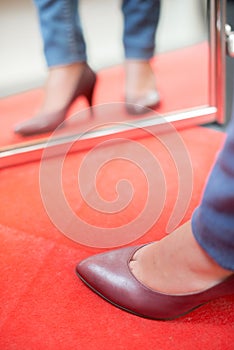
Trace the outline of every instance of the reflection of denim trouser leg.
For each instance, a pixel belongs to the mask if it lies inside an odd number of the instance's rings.
[[[229,126],[227,138],[224,147],[220,153],[216,163],[209,178],[201,204],[194,213],[192,219],[192,227],[195,238],[204,250],[222,267],[234,271],[234,108],[232,118]]]
[[[48,66],[62,65],[82,61],[86,61],[86,48],[81,26],[79,15],[77,10],[78,4],[78,0],[34,0],[36,6],[38,10],[39,17],[44,46],[44,52]],[[159,16],[159,0],[123,0],[123,4],[122,8],[124,16],[124,42],[125,54],[127,58],[133,58],[148,59],[152,57],[154,53],[155,33]]]
[[[44,46],[44,51],[47,63],[48,66],[52,66],[68,64],[76,62],[86,61],[86,49],[79,17],[77,9],[77,0],[34,0],[36,6],[38,10],[39,17]]]
[[[124,16],[124,29],[123,40],[125,52],[125,57],[129,59],[133,58],[138,59],[149,59],[154,56],[155,40],[155,35],[159,19],[160,7],[160,0],[123,0],[122,8]]]

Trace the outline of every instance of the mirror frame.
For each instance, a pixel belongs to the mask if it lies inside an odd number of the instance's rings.
[[[225,122],[225,83],[226,79],[225,74],[226,36],[225,32],[226,16],[226,0],[207,0],[207,12],[209,32],[209,93],[209,98],[208,105],[192,109],[174,112],[168,114],[160,118],[155,118],[154,113],[146,119],[140,119],[134,122],[134,126],[126,125],[122,126],[117,124],[109,128],[93,132],[89,132],[79,138],[79,135],[71,135],[54,138],[48,144],[48,139],[44,139],[20,144],[15,147],[13,145],[0,149],[0,168],[7,167],[41,159],[44,149],[50,147],[54,155],[59,154],[60,145],[63,150],[63,146],[76,140],[76,145],[71,149],[74,151],[91,148],[101,141],[115,137],[121,137],[127,133],[128,138],[140,137],[140,130],[145,127],[153,131],[155,127],[158,127],[166,122],[173,123],[177,129],[193,125],[217,122],[221,124]]]

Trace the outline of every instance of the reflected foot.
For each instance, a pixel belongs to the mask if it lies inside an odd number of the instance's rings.
[[[65,119],[67,110],[75,99],[83,94],[87,98],[89,105],[91,105],[93,92],[96,80],[96,76],[86,63],[79,62],[70,65],[54,67],[50,69],[47,81],[45,87],[45,95],[44,100],[38,112],[34,117],[15,126],[15,133],[26,136],[55,130]]]
[[[127,109],[130,114],[142,114],[147,112],[147,108],[152,108],[159,104],[160,100],[159,94],[156,88],[155,76],[149,61],[131,60],[127,60],[125,64],[126,78],[126,91],[125,93],[126,97]]]
[[[209,257],[206,253],[198,244],[194,238],[191,227],[190,221],[160,241],[144,246],[135,253],[129,264],[129,266],[134,276],[145,285],[153,290],[168,294],[187,294],[202,291],[215,285],[233,273],[220,267],[216,262]]]

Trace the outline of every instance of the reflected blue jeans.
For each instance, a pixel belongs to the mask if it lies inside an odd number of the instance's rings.
[[[223,148],[220,153],[214,166],[207,183],[201,204],[195,211],[192,218],[192,230],[195,238],[202,248],[222,267],[229,270],[234,271],[234,105],[233,107],[232,118],[228,128],[226,141]]]
[[[44,52],[48,67],[59,65],[70,64],[76,62],[82,62],[87,61],[86,46],[82,29],[78,8],[78,0],[34,0],[38,13],[42,37],[44,45]],[[122,8],[124,19],[124,25],[123,42],[126,59],[149,59],[154,55],[155,43],[155,35],[159,18],[160,6],[160,0],[123,0],[122,4]]]

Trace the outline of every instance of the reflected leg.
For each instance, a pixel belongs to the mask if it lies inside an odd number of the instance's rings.
[[[95,75],[87,65],[86,47],[82,31],[78,9],[78,5],[77,0],[62,0],[58,1],[46,0],[34,0],[35,4],[37,8],[44,48],[45,59],[49,68],[49,72],[45,88],[44,100],[37,114],[31,119],[20,124],[15,127],[15,132],[24,135],[29,135],[53,130],[65,119],[66,113],[72,102],[82,94],[86,96],[90,102],[92,97],[92,93],[96,79]]]
[[[78,0],[61,0],[57,1],[45,0],[33,0],[37,9],[42,37],[44,46],[44,52],[48,67],[60,65],[66,65],[78,62],[85,62],[87,58],[86,55],[86,47],[81,26],[78,10]]]
[[[159,101],[159,95],[156,89],[156,84],[154,74],[149,60],[153,57],[155,48],[155,38],[156,30],[158,25],[160,9],[160,0],[150,0],[146,1],[140,0],[123,0],[122,7],[124,18],[124,27],[123,40],[126,62],[125,60],[126,80],[126,102],[147,107],[154,107]],[[128,111],[134,113],[142,113],[145,109],[135,106],[131,106]]]

